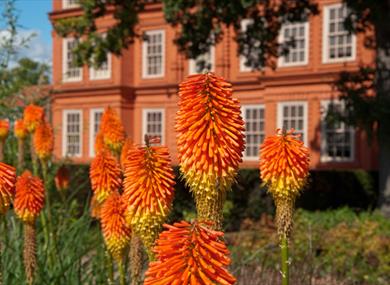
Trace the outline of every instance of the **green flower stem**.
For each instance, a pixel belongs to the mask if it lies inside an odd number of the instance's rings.
[[[288,243],[288,239],[286,235],[283,235],[280,242],[281,254],[281,269],[282,281],[282,285],[288,285],[289,283],[289,262]]]
[[[125,285],[126,283],[125,265],[126,264],[122,261],[120,261],[118,264],[119,273],[120,281],[120,285]]]
[[[20,138],[16,141],[18,141],[18,146],[17,163],[17,170],[20,175],[23,171],[25,163],[24,162],[24,139],[20,139]]]
[[[51,208],[50,193],[50,183],[48,179],[48,176],[47,163],[45,160],[41,160],[42,172],[44,182],[45,190],[45,200],[48,218],[48,224],[51,230],[52,224]]]
[[[107,250],[105,252],[106,259],[105,257],[106,263],[106,269],[108,274],[107,279],[107,284],[110,285],[114,284],[114,276],[113,265],[113,261],[111,256]]]
[[[45,207],[47,214],[47,225],[49,237],[51,242],[50,244],[50,248],[51,258],[53,262],[53,266],[55,263],[57,259],[62,269],[63,268],[62,261],[62,260],[60,256],[57,244],[57,237],[55,231],[53,230],[53,226],[51,208],[50,189],[51,187],[50,182],[48,177],[47,160],[41,159],[40,162],[41,162],[42,174],[44,182],[45,188],[45,201],[46,205]]]

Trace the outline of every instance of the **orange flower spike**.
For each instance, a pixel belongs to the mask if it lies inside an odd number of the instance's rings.
[[[125,216],[126,206],[121,196],[118,192],[113,192],[103,203],[101,208],[100,215],[100,220],[103,234],[105,242],[109,251],[115,260],[119,263],[122,261],[125,250],[130,241],[130,237],[131,231],[126,222]]]
[[[127,163],[129,157],[128,154],[129,150],[136,147],[132,140],[129,138],[127,138],[122,148],[120,159],[121,165],[123,169],[125,168],[125,164]]]
[[[294,133],[293,129],[287,132],[278,129],[277,134],[266,138],[260,148],[260,168],[261,178],[269,188],[269,190],[275,198],[295,198],[299,193],[306,182],[309,171],[309,151]]]
[[[24,110],[23,119],[24,117],[24,124],[26,128],[29,132],[34,132],[36,128],[44,119],[44,109],[41,107],[36,105],[30,104]]]
[[[125,133],[124,128],[118,115],[112,107],[108,107],[104,112],[102,117],[101,126],[101,130],[103,134],[104,143],[117,153],[119,153],[125,140]]]
[[[15,168],[11,166],[4,163],[0,162],[0,214],[3,215],[6,213],[12,201],[15,194],[16,172]]]
[[[14,203],[14,207],[16,215],[25,223],[33,223],[39,214],[42,209],[44,205],[44,198],[45,192],[43,182],[40,178],[33,176],[30,171],[25,170],[22,175],[17,178],[16,187],[16,193]]]
[[[171,208],[174,194],[174,174],[171,165],[171,161],[167,147],[161,146],[151,146],[147,145],[146,147],[138,147],[130,148],[128,152],[128,158],[125,164],[124,178],[124,197],[128,207],[127,217],[134,230],[141,238],[146,248],[150,250]]]
[[[232,97],[232,86],[222,78],[210,73],[191,76],[180,85],[179,96],[180,97],[179,108],[176,118],[176,126],[180,168],[189,186],[196,192],[215,187],[217,183],[223,191],[229,189],[237,172],[244,148],[244,122],[242,118],[239,102]]]
[[[100,219],[100,215],[102,203],[97,202],[96,195],[92,195],[90,202],[90,216],[95,219],[99,220]]]
[[[22,140],[26,138],[28,133],[26,128],[25,128],[23,119],[19,119],[15,121],[14,127],[14,131],[15,137]]]
[[[47,160],[51,156],[54,146],[54,139],[53,130],[51,126],[48,122],[42,121],[36,128],[34,134],[33,140],[34,148],[38,157],[42,160]]]
[[[9,131],[9,121],[6,119],[0,119],[0,140],[3,141],[7,138]]]
[[[112,192],[118,191],[121,185],[122,180],[121,177],[121,170],[119,164],[115,158],[111,155],[109,151],[105,150],[97,154],[91,163],[90,170],[90,178],[92,190],[95,196],[98,203],[102,203]]]
[[[179,284],[183,285],[202,284],[209,284],[228,285],[235,284],[236,280],[228,271],[226,267],[230,264],[229,252],[226,246],[223,242],[223,233],[211,230],[207,225],[196,222],[190,224],[184,221],[172,225],[163,225],[167,229],[160,234],[156,242],[154,249],[157,261],[150,263],[146,275],[144,285],[160,285]],[[213,246],[209,246],[212,242]]]
[[[95,141],[95,153],[97,154],[101,152],[106,149],[106,147],[104,143],[104,137],[102,132],[100,131],[99,131],[96,136]]]
[[[69,188],[70,175],[69,171],[63,164],[57,171],[57,172],[54,179],[57,191],[63,191]]]

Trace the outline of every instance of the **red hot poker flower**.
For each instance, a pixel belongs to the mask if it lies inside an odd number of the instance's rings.
[[[274,199],[276,207],[276,213],[275,217],[279,235],[282,239],[289,237],[292,229],[294,206],[296,198],[304,186],[309,172],[309,152],[297,135],[294,135],[294,129],[287,132],[278,129],[276,135],[268,137],[264,141],[260,149],[260,171],[261,177],[265,185],[267,185]]]
[[[51,155],[54,147],[54,140],[53,131],[51,126],[48,122],[42,121],[36,128],[34,134],[33,140],[34,148],[38,157],[43,160],[44,160],[48,159]]]
[[[36,128],[44,119],[44,109],[41,107],[36,105],[30,104],[24,110],[23,121],[24,119],[24,124],[26,128],[29,132],[34,132]]]
[[[130,239],[130,235],[131,231],[126,222],[125,216],[126,206],[120,194],[114,191],[103,203],[101,208],[100,215],[100,220],[102,228],[104,239],[109,251],[116,261],[119,263],[123,260],[124,251],[129,243]]]
[[[294,135],[294,131],[292,128],[289,132],[284,132],[279,129],[276,135],[272,136],[266,138],[261,146],[260,153],[260,168],[261,178],[265,184],[269,186],[269,190],[275,198],[280,197],[295,197],[303,187],[309,172],[309,152],[297,135]]]
[[[9,131],[9,121],[5,119],[1,119],[0,122],[0,140],[3,141],[5,140],[8,135]]]
[[[69,185],[70,175],[69,171],[63,164],[57,171],[57,172],[54,179],[55,181],[56,189],[59,191],[63,191],[67,189],[68,189]]]
[[[27,134],[27,130],[24,125],[24,123],[22,119],[19,119],[15,121],[14,128],[14,133],[17,138],[22,140],[26,138]]]
[[[137,233],[142,239],[147,249],[151,248],[158,233],[171,208],[174,192],[174,174],[171,165],[171,161],[167,147],[159,146],[148,146],[144,147],[137,147],[131,148],[128,152],[128,158],[125,165],[124,194],[125,201],[128,205],[128,219]]]
[[[11,166],[4,163],[0,162],[0,214],[3,215],[6,213],[10,205],[15,193],[16,172],[15,168]]]
[[[129,150],[136,147],[132,140],[129,138],[127,138],[122,148],[120,160],[122,168],[124,169],[125,168],[125,164],[128,162],[129,156]],[[130,158],[131,160],[131,157]]]
[[[179,96],[179,109],[176,119],[177,140],[181,170],[184,175],[189,186],[196,191],[203,186],[212,187],[218,183],[223,188],[228,189],[233,181],[242,158],[242,153],[244,149],[244,124],[241,114],[239,102],[232,97],[232,86],[222,78],[210,73],[191,76],[180,85]]]
[[[16,187],[16,193],[14,203],[14,208],[17,215],[23,222],[28,223],[33,223],[39,214],[42,209],[44,205],[44,187],[43,183],[41,179],[32,175],[27,169],[22,175],[17,178]]]
[[[115,158],[107,151],[102,151],[96,155],[91,164],[90,169],[90,178],[92,189],[97,202],[101,203],[113,192],[118,191],[121,185],[122,180],[121,177],[121,170],[119,164]]]
[[[116,152],[119,152],[125,140],[125,133],[124,128],[118,115],[112,107],[108,107],[104,112],[102,117],[101,126],[101,130],[103,134],[104,143]]]
[[[226,269],[230,263],[229,252],[226,246],[222,240],[223,233],[209,229],[209,227],[196,222],[192,224],[183,221],[172,225],[163,225],[167,229],[160,234],[154,249],[157,261],[150,262],[149,268],[146,273],[145,285],[191,285],[195,284],[204,285],[212,284],[221,285],[228,285],[233,284],[237,281]]]

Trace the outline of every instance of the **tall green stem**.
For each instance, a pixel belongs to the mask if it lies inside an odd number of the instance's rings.
[[[17,163],[17,170],[19,174],[23,172],[24,166],[24,139],[19,138],[18,141],[18,146]]]
[[[42,172],[45,188],[45,199],[46,207],[48,215],[48,221],[50,229],[51,229],[52,223],[51,210],[50,191],[50,184],[48,178],[47,162],[45,160],[41,160]]]
[[[283,235],[281,238],[280,244],[281,252],[281,267],[282,281],[282,285],[288,285],[289,283],[289,262],[288,243],[288,239],[286,235]]]
[[[125,265],[126,264],[122,261],[119,261],[121,262],[118,262],[119,275],[120,279],[120,285],[125,285],[126,283]]]
[[[111,255],[107,252],[109,251],[105,251],[106,268],[107,270],[108,275],[107,280],[107,284],[110,285],[114,284],[114,276],[113,265],[113,261]]]

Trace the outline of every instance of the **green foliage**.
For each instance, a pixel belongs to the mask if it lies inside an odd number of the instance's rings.
[[[246,64],[255,69],[259,69],[265,66],[275,67],[274,59],[280,52],[287,53],[290,46],[294,45],[294,41],[289,42],[280,47],[277,38],[282,24],[289,21],[299,21],[319,12],[317,6],[312,0],[294,1],[284,0],[277,4],[273,1],[226,1],[216,0],[212,1],[164,0],[163,5],[164,12],[167,22],[174,26],[179,26],[181,31],[175,40],[179,50],[189,58],[195,58],[209,50],[210,46],[214,45],[223,39],[223,26],[233,26],[237,34],[236,40],[239,44],[239,53],[245,55],[248,60]],[[137,37],[144,36],[137,33],[135,26],[138,22],[138,13],[144,10],[145,1],[137,0],[132,1],[126,0],[86,0],[81,2],[83,14],[79,16],[60,20],[55,23],[54,28],[59,35],[64,37],[70,35],[83,39],[74,50],[79,64],[84,63],[98,65],[105,61],[108,51],[118,55]],[[106,13],[113,14],[117,24],[108,28],[104,36],[97,31],[96,20]],[[242,31],[241,22],[244,18],[253,20],[246,31]]]
[[[293,237],[290,244],[291,254],[291,270],[292,284],[311,284],[315,279],[320,284],[343,284],[347,285],[357,284],[366,285],[373,284],[382,285],[389,284],[390,279],[390,222],[378,213],[372,213],[364,212],[358,215],[346,207],[335,211],[313,212],[299,210],[296,215]],[[279,268],[274,265],[278,263],[279,258],[278,241],[273,228],[263,224],[254,231],[248,231],[235,234],[228,234],[227,240],[232,244],[233,264],[233,269],[240,281],[244,279],[243,273],[245,268],[252,268],[252,277],[253,284],[265,284],[267,278],[278,273]],[[256,283],[257,278],[262,283]]]
[[[59,194],[52,183],[49,183],[49,190],[54,202],[51,209],[57,245],[54,255],[56,259],[52,258],[53,254],[45,242],[45,238],[40,219],[37,220],[38,270],[34,284],[81,284],[105,284],[108,277],[107,264],[107,259],[99,225],[89,215],[89,197],[83,197],[88,191],[87,182],[76,184],[85,178],[85,170],[81,168],[72,172],[72,185],[64,195]],[[25,279],[22,259],[23,245],[23,231],[22,222],[10,211],[3,221],[0,239],[2,245],[3,284],[25,284]],[[56,164],[52,166],[48,181],[53,181],[53,177],[58,167]]]
[[[163,0],[165,17],[168,23],[179,27],[181,32],[177,36],[175,42],[181,51],[189,58],[195,58],[209,50],[211,46],[221,41],[223,37],[223,26],[233,26],[237,35],[236,39],[239,45],[239,54],[244,55],[247,60],[245,64],[254,69],[260,69],[266,66],[276,67],[275,63],[275,59],[280,52],[287,53],[290,46],[294,45],[293,41],[281,47],[277,41],[280,29],[282,24],[291,21],[300,21],[310,16],[318,13],[317,4],[310,0],[298,1],[261,1],[253,0],[241,1],[243,0],[229,1],[215,0],[211,1]],[[243,19],[248,19],[251,21],[245,32],[242,28],[241,24]]]
[[[5,117],[13,120],[21,117],[23,105],[33,102],[40,105],[44,105],[48,99],[40,94],[23,94],[24,88],[31,86],[49,84],[49,77],[50,69],[48,65],[26,58],[22,58],[18,60],[16,67],[0,70],[0,117],[3,118]]]
[[[76,17],[63,19],[55,23],[54,28],[59,35],[63,37],[71,35],[77,38],[83,38],[76,47],[74,51],[76,55],[77,61],[80,65],[84,63],[92,64],[96,66],[100,65],[106,60],[106,56],[108,52],[115,54],[120,55],[123,49],[133,42],[134,38],[140,35],[133,29],[138,22],[138,14],[143,8],[143,1],[137,0],[84,0],[80,2],[83,11],[83,15]],[[107,13],[112,14],[114,19],[116,20],[116,24],[107,29],[104,34],[97,30],[96,20]]]

